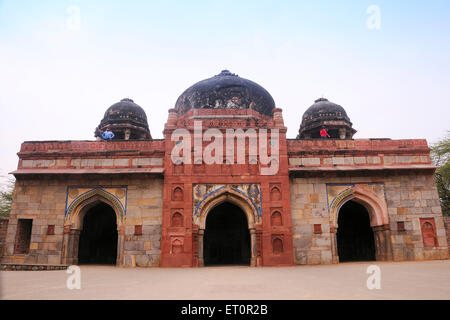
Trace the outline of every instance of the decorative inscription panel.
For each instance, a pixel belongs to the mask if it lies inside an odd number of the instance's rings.
[[[205,204],[211,199],[220,194],[226,190],[231,190],[237,193],[241,197],[254,207],[257,213],[258,217],[262,217],[261,198],[261,188],[259,184],[194,184],[193,187],[193,216],[199,216]]]

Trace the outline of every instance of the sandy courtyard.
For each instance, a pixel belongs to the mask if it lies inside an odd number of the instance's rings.
[[[177,269],[155,268],[118,268],[110,266],[81,266],[81,289],[69,290],[65,284],[70,275],[63,271],[6,271],[0,272],[1,299],[162,299],[166,300],[181,299],[336,299],[450,299],[450,260],[443,261],[403,262],[349,263],[334,265],[253,268],[245,267],[214,267]],[[379,265],[381,272],[381,289],[368,289],[366,284],[367,278],[371,275],[366,273],[367,267],[372,264]]]

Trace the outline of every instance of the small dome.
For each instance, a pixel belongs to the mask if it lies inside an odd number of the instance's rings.
[[[192,109],[212,108],[221,109],[246,109],[251,108],[262,114],[272,116],[272,112],[275,107],[275,103],[269,92],[255,82],[242,78],[234,74],[227,70],[223,70],[221,73],[215,76],[201,81],[193,85],[183,92],[175,104],[175,109],[179,114],[183,114]]]
[[[114,139],[123,140],[135,139],[140,140],[151,139],[151,138],[146,115],[144,110],[131,99],[125,98],[109,107],[106,111],[103,118],[100,123],[95,132],[95,137],[101,137],[101,135],[106,128],[109,128],[115,135]]]
[[[356,130],[352,128],[352,124],[343,107],[324,98],[320,98],[314,101],[316,102],[307,109],[303,115],[299,133],[300,138],[308,139],[320,138],[320,130],[325,128],[332,138],[351,139]]]

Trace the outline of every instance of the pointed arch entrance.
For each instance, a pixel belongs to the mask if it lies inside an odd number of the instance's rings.
[[[115,203],[106,197],[100,191],[93,191],[90,195],[70,209],[70,213],[65,217],[62,257],[62,264],[84,264],[88,263],[97,264],[110,264],[121,266],[123,261],[124,231],[121,208]]]
[[[340,262],[355,261],[372,261],[376,259],[375,254],[375,245],[374,234],[370,224],[370,218],[368,213],[364,206],[354,201],[348,201],[340,208],[338,218],[338,225],[339,227],[336,234],[339,259]]]
[[[109,205],[103,202],[99,202],[87,211],[83,219],[82,228],[80,232],[78,255],[78,264],[116,264],[117,254],[117,244],[118,236],[115,212]]]
[[[380,199],[375,193],[361,185],[356,185],[353,187],[346,189],[335,197],[330,207],[330,230],[332,233],[332,254],[334,263],[346,261],[368,261],[372,260],[387,261],[392,260],[392,249],[389,222],[389,218],[387,206],[384,200]]]
[[[193,220],[193,227],[198,230],[196,234],[197,249],[194,255],[198,262],[198,266],[204,266],[208,264],[219,264],[221,259],[225,259],[225,264],[233,264],[233,261],[238,261],[238,264],[244,264],[252,266],[258,266],[262,264],[261,249],[261,234],[260,227],[261,219],[258,215],[257,209],[238,192],[227,186],[206,200],[204,205],[198,215],[194,215]],[[214,250],[214,245],[207,242],[212,239],[220,240],[225,251],[230,250],[225,248],[240,245],[239,249],[239,253],[232,258],[226,254],[219,258],[214,258],[214,253],[210,250]],[[226,239],[224,235],[211,235],[218,229],[217,225],[224,221],[232,227],[227,230],[234,230],[235,234],[236,245],[223,244]],[[207,247],[205,249],[205,237]],[[208,231],[205,229],[212,227]],[[217,248],[220,250],[220,244]]]
[[[251,254],[250,239],[250,233],[246,217],[242,209],[230,202],[226,201],[214,207],[208,215],[204,233],[203,245],[204,253],[203,257],[205,266],[218,265],[250,265]]]

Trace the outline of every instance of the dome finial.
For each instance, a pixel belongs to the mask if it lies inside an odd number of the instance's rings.
[[[217,76],[233,76],[237,77],[239,76],[235,74],[230,72],[229,70],[225,69],[223,70],[222,70],[220,74],[216,75]]]
[[[120,101],[130,102],[134,103],[135,102],[131,99],[129,98],[125,98]]]
[[[322,97],[317,99],[314,101],[315,103],[319,102],[324,101],[328,102],[329,100],[323,97],[323,94]]]

